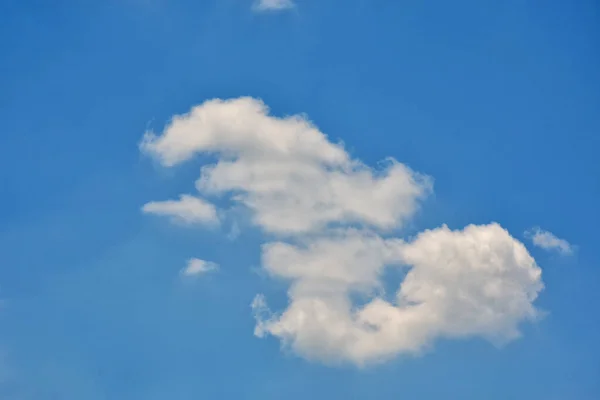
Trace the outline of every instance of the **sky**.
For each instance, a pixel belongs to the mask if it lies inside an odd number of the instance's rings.
[[[566,1],[201,0],[65,0],[59,1],[7,0],[0,2],[0,350],[0,398],[9,400],[182,399],[498,399],[591,400],[600,398],[600,250],[598,246],[600,218],[600,8],[595,0]]]

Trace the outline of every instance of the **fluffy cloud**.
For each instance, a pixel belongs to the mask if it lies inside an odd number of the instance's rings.
[[[260,101],[249,97],[230,100],[212,100],[194,108],[186,115],[175,117],[160,137],[148,132],[141,143],[141,149],[157,158],[163,165],[170,167],[185,161],[199,153],[211,153],[219,156],[218,163],[204,167],[196,184],[199,191],[206,194],[232,193],[232,199],[250,209],[255,223],[267,232],[281,234],[297,234],[319,231],[331,224],[348,223],[359,223],[383,229],[394,228],[415,212],[418,200],[431,190],[431,180],[392,159],[388,159],[384,169],[376,171],[349,156],[341,144],[331,143],[323,133],[301,116],[277,118],[268,115],[268,108]]]
[[[191,224],[193,223],[210,224],[219,223],[215,206],[202,199],[188,195],[181,195],[179,200],[155,201],[145,204],[142,208],[142,212],[171,217],[174,221]]]
[[[203,274],[210,272],[215,271],[219,268],[218,264],[200,259],[196,258],[188,259],[187,266],[180,272],[185,276],[195,276]]]
[[[524,246],[497,224],[479,226],[471,225],[460,231],[452,231],[445,227],[423,232],[410,242],[393,239],[385,240],[373,235],[350,231],[301,246],[277,243],[268,245],[263,253],[263,264],[272,275],[292,281],[289,307],[282,314],[270,315],[261,296],[254,302],[258,323],[256,334],[261,336],[267,333],[280,338],[284,344],[307,358],[327,362],[350,362],[360,365],[385,360],[397,354],[418,352],[437,338],[480,336],[496,342],[507,341],[519,336],[518,324],[523,320],[536,318],[537,313],[532,304],[542,287],[541,271]],[[353,293],[374,294],[381,285],[381,273],[386,266],[405,269],[406,275],[392,302],[375,295],[361,308],[351,302]]]
[[[483,337],[495,342],[509,341],[519,336],[519,324],[538,315],[533,303],[542,287],[541,271],[524,246],[498,224],[472,225],[460,230],[451,230],[445,226],[423,232],[409,240],[388,236],[400,227],[419,209],[419,201],[432,191],[432,180],[391,158],[375,169],[350,156],[341,143],[332,142],[303,116],[273,117],[261,101],[251,98],[229,100],[212,100],[195,107],[187,114],[175,117],[160,135],[146,132],[140,148],[167,167],[175,166],[199,154],[216,155],[216,161],[203,167],[196,186],[201,196],[219,195],[248,210],[256,227],[280,239],[265,243],[262,248],[262,267],[273,278],[287,281],[290,285],[288,307],[280,312],[271,312],[264,297],[259,294],[252,304],[257,322],[255,333],[259,336],[272,335],[304,358],[328,363],[345,362],[361,365],[382,361],[399,354],[419,352],[441,337]],[[382,276],[388,267],[403,271],[405,277],[394,295],[386,295]]]
[[[270,11],[279,11],[292,8],[294,7],[294,2],[291,0],[256,0],[253,7],[254,10],[259,12]]]
[[[571,254],[573,250],[572,245],[565,240],[559,238],[550,232],[542,230],[538,227],[537,227],[525,232],[526,237],[529,237],[532,241],[534,245],[547,250],[555,250],[563,254]]]

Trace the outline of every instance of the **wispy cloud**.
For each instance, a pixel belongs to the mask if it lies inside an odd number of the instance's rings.
[[[197,258],[189,259],[185,268],[180,272],[184,276],[188,276],[188,277],[201,275],[206,273],[215,271],[219,269],[218,264]]]
[[[573,246],[567,241],[563,239],[559,238],[552,233],[548,231],[543,230],[539,227],[535,227],[525,232],[525,236],[531,239],[534,245],[538,247],[542,248],[546,250],[555,250],[563,254],[571,254],[573,251]]]
[[[268,107],[260,100],[246,97],[227,100],[211,100],[195,107],[187,114],[175,117],[160,135],[147,135],[142,149],[167,167],[177,165],[203,153],[215,155],[218,161],[203,167],[196,186],[200,194],[224,196],[235,205],[247,209],[253,223],[272,239],[262,245],[261,267],[270,276],[290,282],[288,307],[272,313],[264,296],[258,294],[253,304],[256,321],[255,335],[275,337],[302,357],[327,363],[345,362],[362,365],[383,361],[400,354],[420,352],[441,337],[483,337],[495,342],[511,340],[519,336],[519,323],[537,318],[538,312],[533,303],[543,287],[540,269],[523,244],[498,224],[472,225],[454,231],[444,226],[422,232],[410,239],[389,237],[390,232],[397,231],[419,210],[421,200],[434,190],[432,179],[391,158],[376,169],[351,156],[340,143],[333,142],[304,116],[277,117],[270,115]],[[381,298],[382,276],[385,268],[406,268],[408,272],[392,300]],[[356,293],[368,299],[365,305],[353,303]]]
[[[240,227],[236,221],[234,221],[227,235],[227,238],[232,241],[236,240],[240,235],[241,233]]]
[[[275,11],[280,11],[293,8],[295,7],[295,3],[291,0],[256,0],[253,5],[253,9],[258,12]]]
[[[179,200],[153,201],[146,204],[142,207],[142,212],[147,213],[171,217],[172,221],[190,224],[198,223],[203,224],[216,224],[219,222],[215,206],[204,200],[193,196],[182,194]]]

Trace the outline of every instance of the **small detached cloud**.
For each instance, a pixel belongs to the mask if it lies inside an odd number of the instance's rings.
[[[215,206],[205,200],[186,194],[180,196],[179,200],[155,201],[147,203],[142,207],[142,211],[145,213],[171,217],[174,222],[179,222],[189,224],[216,224],[219,222]]]
[[[201,275],[218,270],[219,269],[219,265],[215,263],[196,258],[192,258],[188,261],[187,266],[181,271],[181,275],[189,277]]]
[[[293,8],[295,5],[293,1],[289,0],[256,0],[253,6],[253,10],[260,12],[276,11],[280,11]]]
[[[559,238],[552,233],[548,231],[543,230],[538,227],[537,227],[525,232],[525,236],[531,239],[534,245],[543,249],[548,250],[554,250],[566,255],[572,254],[573,250],[573,246],[567,241],[563,239]]]

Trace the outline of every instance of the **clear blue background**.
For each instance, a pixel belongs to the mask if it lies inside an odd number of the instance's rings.
[[[595,0],[453,0],[297,0],[297,9],[275,14],[253,14],[250,0],[2,0],[0,4],[0,397],[4,399],[386,399],[497,399],[592,400],[600,398],[600,234],[600,5]],[[169,171],[159,169],[138,153],[137,144],[147,126],[159,130],[171,116],[211,97],[261,97],[277,115],[305,112],[332,139],[343,139],[353,155],[371,164],[389,155],[436,179],[436,191],[414,223],[416,229],[498,221],[520,239],[524,230],[538,224],[577,245],[576,255],[567,258],[531,249],[543,270],[546,288],[537,304],[550,314],[540,323],[524,327],[524,337],[500,350],[481,340],[439,342],[431,353],[419,358],[405,358],[368,370],[325,368],[280,352],[278,341],[255,339],[249,304],[258,291],[284,299],[286,287],[257,275],[259,236],[246,230],[236,242],[227,241],[224,232],[173,227],[167,221],[142,215],[138,208],[147,201],[165,199],[192,189],[199,162]],[[221,263],[222,271],[193,282],[182,282],[176,274],[190,255]]]

